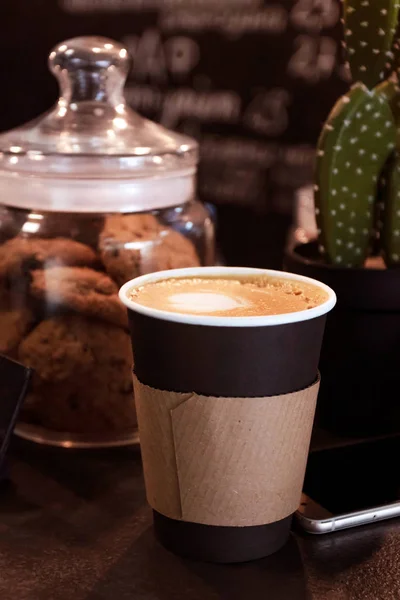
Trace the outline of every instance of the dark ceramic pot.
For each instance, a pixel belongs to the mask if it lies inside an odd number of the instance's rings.
[[[328,315],[320,361],[321,383],[316,420],[317,424],[337,434],[356,436],[388,434],[400,431],[400,271],[395,269],[347,269],[324,264],[319,256],[316,242],[298,246],[286,252],[284,266],[285,270],[317,279],[333,288],[337,295],[337,304],[334,310]]]

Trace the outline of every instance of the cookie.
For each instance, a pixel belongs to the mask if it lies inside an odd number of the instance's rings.
[[[104,369],[89,374],[84,380],[68,381],[61,384],[37,383],[31,393],[27,397],[21,415],[21,420],[53,430],[78,434],[109,434],[116,431],[122,432],[135,430],[137,423],[133,394],[131,371],[122,372],[114,367]]]
[[[4,311],[10,309],[11,307],[10,300],[10,296],[8,291],[4,285],[1,285],[1,281],[0,284],[0,311]]]
[[[96,253],[88,246],[76,241],[64,238],[46,239],[41,239],[16,237],[0,245],[0,279],[9,278],[16,280],[30,270],[41,267],[64,266],[92,266],[96,264],[97,260]]]
[[[52,212],[41,215],[39,234],[39,238],[64,238],[77,241],[94,248],[97,248],[99,235],[104,226],[104,217],[96,215],[82,213],[78,214],[74,213],[50,213]],[[29,214],[26,221],[29,222]],[[36,221],[33,218],[32,222]]]
[[[34,314],[27,308],[16,309],[8,308],[0,310],[0,354],[14,357],[16,351],[23,338],[34,323]]]
[[[73,376],[79,377],[95,364],[93,353],[87,343],[87,335],[83,334],[87,327],[86,320],[80,317],[67,316],[63,317],[56,317],[40,322],[21,343],[18,350],[18,357],[21,362],[33,368],[38,377],[46,381],[63,381]]]
[[[31,278],[30,293],[36,299],[45,302],[50,310],[61,309],[75,312],[100,319],[123,327],[127,327],[127,317],[126,310],[118,298],[118,287],[106,274],[84,267],[54,267],[49,269],[32,271]]]
[[[132,384],[132,355],[129,335],[122,329],[106,323],[70,315],[50,319],[40,324],[20,346],[20,357],[37,369],[33,387],[24,405],[22,420],[55,430],[77,433],[104,433],[116,430],[124,431],[133,429],[136,425],[136,416],[134,406]],[[55,365],[54,355],[61,346],[67,351],[58,355]],[[30,336],[30,343],[26,343]]]
[[[23,363],[34,368],[37,374],[42,380],[56,382],[70,378],[76,379],[82,374],[99,365],[118,368],[131,367],[132,360],[129,335],[122,329],[101,321],[90,320],[78,315],[64,315],[51,318],[41,322],[20,344],[18,356]]]
[[[26,211],[11,209],[4,206],[0,206],[0,244],[18,235],[26,219]]]
[[[139,275],[149,272],[175,268],[199,266],[200,262],[193,244],[181,234],[162,224],[152,215],[113,215],[106,218],[104,229],[100,236],[99,243],[100,256],[107,272],[120,287],[127,281]]]

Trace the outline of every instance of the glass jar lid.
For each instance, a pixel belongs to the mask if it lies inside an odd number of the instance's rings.
[[[182,204],[194,195],[194,177],[198,160],[198,146],[193,139],[166,129],[162,126],[140,116],[127,105],[123,91],[130,64],[128,52],[123,46],[112,40],[100,37],[80,37],[60,43],[49,55],[49,68],[59,81],[60,98],[51,110],[27,124],[0,135],[0,201],[8,205],[28,208],[74,212],[126,212],[151,210]]]

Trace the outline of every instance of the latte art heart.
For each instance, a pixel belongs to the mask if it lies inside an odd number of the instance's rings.
[[[168,297],[168,302],[170,309],[178,310],[181,312],[191,312],[200,314],[224,311],[228,311],[246,306],[246,302],[224,294],[215,292],[185,292],[177,294],[174,294]]]

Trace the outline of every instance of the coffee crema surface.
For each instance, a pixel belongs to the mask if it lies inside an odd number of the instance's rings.
[[[297,280],[275,277],[262,276],[258,277],[203,277],[170,278],[148,283],[130,291],[130,299],[138,304],[154,309],[170,312],[185,314],[234,317],[251,317],[282,314],[296,312],[310,309],[322,304],[328,299],[328,294],[317,286]]]

